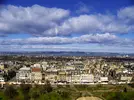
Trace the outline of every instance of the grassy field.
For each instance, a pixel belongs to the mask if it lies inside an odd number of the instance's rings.
[[[134,90],[133,86],[127,85],[82,85],[68,86],[61,86],[53,87],[53,88],[49,85],[41,86],[37,85],[33,87],[30,85],[24,85],[19,87],[13,86],[5,86],[8,88],[0,90],[0,100],[75,100],[80,97],[92,96],[101,98],[103,100],[134,100]],[[9,87],[13,87],[15,89],[10,89]],[[15,93],[17,94],[12,94]],[[15,92],[12,92],[13,91]]]

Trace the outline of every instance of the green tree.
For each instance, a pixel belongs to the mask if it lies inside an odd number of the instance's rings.
[[[41,94],[41,87],[37,85],[35,87],[30,89],[30,95],[32,99],[37,100]]]
[[[30,96],[29,97],[29,92],[31,88],[31,85],[29,84],[21,84],[20,87],[21,87],[21,91],[24,97],[24,100],[29,100]]]
[[[8,86],[8,88],[7,86],[4,92],[5,96],[7,96],[10,100],[17,96],[18,94],[17,90],[12,86]]]
[[[48,93],[52,92],[53,89],[49,81],[46,81],[46,84],[43,86],[42,91],[44,93]]]
[[[127,92],[127,88],[125,87],[123,91],[126,92]]]
[[[37,100],[38,99],[40,95],[39,92],[35,91],[34,90],[31,94],[31,97],[35,100]]]
[[[67,91],[58,91],[59,94],[62,98],[62,100],[68,100],[70,97],[70,93]]]
[[[63,100],[61,96],[57,93],[55,92],[50,92],[52,93],[47,93],[43,95],[43,97],[38,100],[42,100],[41,99],[44,100]],[[42,99],[42,98],[43,98],[44,99]]]

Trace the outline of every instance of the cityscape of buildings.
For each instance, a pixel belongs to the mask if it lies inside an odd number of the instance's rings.
[[[1,59],[0,66],[0,82],[8,82],[14,84],[19,84],[23,83],[28,84],[45,84],[46,81],[48,81],[53,85],[62,85],[81,84],[126,84],[133,83],[134,81],[134,62],[133,58],[130,59],[129,57],[114,57],[116,58],[109,57],[103,58],[105,57],[74,57],[76,56],[68,57],[58,57],[52,56],[48,59],[47,59],[40,57],[36,57],[37,62],[32,62],[27,60],[28,58],[24,61],[2,61]],[[30,56],[29,59],[33,59]]]

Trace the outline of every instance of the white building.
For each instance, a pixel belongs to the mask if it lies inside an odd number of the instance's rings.
[[[45,79],[50,81],[52,83],[56,82],[58,77],[57,75],[58,71],[57,69],[53,68],[49,69],[48,69],[44,72],[46,73],[45,78]]]
[[[108,82],[108,77],[100,77],[100,82]]]
[[[132,77],[130,76],[121,76],[121,77],[120,81],[123,82],[128,82],[129,83],[132,79]]]
[[[73,83],[80,84],[93,83],[94,83],[94,75],[92,74],[82,74],[80,75],[72,75],[71,82]]]
[[[35,64],[31,67],[36,67],[40,68],[42,66],[39,64]]]
[[[94,75],[92,74],[82,74],[80,78],[80,83],[94,83]]]
[[[71,82],[73,83],[80,84],[80,75],[72,75]]]
[[[27,67],[25,66],[19,69],[18,73],[16,73],[16,77],[17,81],[25,81],[26,82],[31,80],[31,71],[30,67]]]
[[[4,82],[5,81],[3,76],[0,76],[0,82]]]

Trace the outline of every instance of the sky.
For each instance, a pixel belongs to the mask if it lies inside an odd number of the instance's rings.
[[[14,51],[12,52],[21,51],[74,51],[95,52],[109,52],[130,53],[134,53],[134,0],[0,0],[0,51]]]

